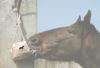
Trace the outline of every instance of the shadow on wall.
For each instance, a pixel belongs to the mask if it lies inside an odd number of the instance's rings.
[[[26,14],[21,14],[21,18],[21,22],[23,25],[21,25],[22,30],[23,32],[23,36],[24,34],[26,41],[27,39],[26,37],[27,33],[25,29],[24,26],[22,26],[24,25],[23,21],[22,17],[23,18],[25,16],[32,15],[36,15],[38,13],[24,13]],[[21,42],[23,40],[21,37]]]

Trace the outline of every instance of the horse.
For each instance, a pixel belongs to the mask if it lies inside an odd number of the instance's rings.
[[[36,34],[30,37],[29,38],[27,41],[28,47],[29,45],[30,51],[31,53],[34,58],[35,59],[40,58],[56,61],[56,60],[59,61],[74,61],[81,65],[84,68],[100,68],[100,34],[96,29],[90,22],[91,16],[91,12],[89,9],[87,13],[85,16],[83,21],[81,20],[81,16],[79,16],[79,17],[75,23],[69,26],[58,28],[42,32]]]

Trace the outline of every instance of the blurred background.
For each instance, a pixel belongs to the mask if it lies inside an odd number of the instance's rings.
[[[79,15],[81,16],[81,20],[84,20],[84,17],[87,13],[90,8],[92,14],[91,17],[91,21],[90,21],[94,26],[95,24],[96,29],[100,32],[100,0],[37,0],[37,30],[38,28],[37,33],[52,29],[66,26],[70,25],[74,23],[75,23],[79,16]]]

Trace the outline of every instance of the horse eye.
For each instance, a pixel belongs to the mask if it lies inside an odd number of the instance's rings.
[[[75,31],[71,30],[67,30],[67,32],[71,34],[75,34]]]

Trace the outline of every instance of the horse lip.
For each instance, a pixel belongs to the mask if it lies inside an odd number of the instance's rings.
[[[41,48],[40,46],[38,50],[36,49],[30,49],[30,52],[33,54],[38,51],[41,52]]]
[[[42,50],[40,46],[39,45],[39,50],[41,53],[41,49]]]

